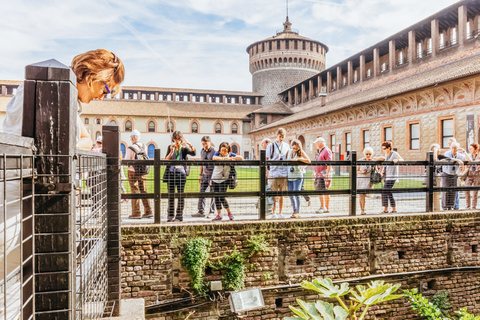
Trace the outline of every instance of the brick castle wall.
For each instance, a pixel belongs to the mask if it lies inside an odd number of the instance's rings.
[[[272,251],[252,257],[246,261],[246,287],[260,286],[269,287],[322,277],[329,277],[336,280],[405,272],[467,266],[478,266],[480,260],[477,248],[480,231],[480,212],[464,213],[443,213],[395,216],[274,222],[267,221],[247,223],[241,222],[197,225],[163,226],[126,226],[122,228],[122,297],[127,299],[143,297],[148,305],[189,296],[189,275],[181,266],[181,254],[186,238],[201,236],[212,240],[211,258],[221,257],[235,246],[242,252],[249,236],[264,233]],[[402,283],[402,289],[420,287],[420,283],[426,284],[428,296],[445,289],[452,293],[450,298],[455,310],[466,305],[471,312],[480,313],[480,273],[473,271],[438,272],[415,275],[400,275],[391,277],[385,280]],[[317,296],[299,288],[264,291],[265,308],[249,312],[247,319],[280,319],[291,314],[288,308],[298,298],[313,301]],[[405,300],[399,299],[370,310],[368,319],[418,319]],[[183,316],[192,310],[197,310],[189,319],[207,319],[230,318],[229,304],[227,300],[217,303],[208,303],[198,308],[185,310]],[[221,280],[220,271],[207,270],[206,281]],[[179,312],[155,315],[154,319],[177,319]]]

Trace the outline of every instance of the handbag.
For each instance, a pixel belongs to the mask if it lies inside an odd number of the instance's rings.
[[[373,168],[372,169],[370,175],[370,183],[375,184],[381,183],[383,179],[383,178],[378,169],[376,165],[371,167]]]
[[[237,173],[234,166],[230,166],[229,176],[227,181],[227,185],[229,189],[235,189],[238,184],[237,177]]]

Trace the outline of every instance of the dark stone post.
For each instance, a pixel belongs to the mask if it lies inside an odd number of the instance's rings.
[[[356,151],[351,151],[350,154],[351,169],[350,178],[350,186],[351,190],[350,197],[350,210],[349,215],[352,216],[356,216],[356,210],[357,188],[357,159],[357,155]]]
[[[120,172],[121,168],[120,163],[120,135],[119,126],[114,124],[107,124],[102,126],[102,133],[103,139],[102,150],[107,156],[107,227],[108,234],[107,237],[107,243],[108,283],[108,300],[115,303],[114,308],[113,315],[117,317],[120,313],[121,291],[120,263],[121,249],[121,217],[120,195],[121,183]]]
[[[266,220],[266,171],[267,167],[266,162],[266,150],[261,150],[260,152],[260,156],[259,171],[260,177],[259,182],[260,180],[260,187],[259,185],[260,190],[259,209],[259,216],[260,220]]]
[[[78,108],[76,84],[76,78],[71,69],[55,60],[50,60],[27,66],[24,97],[24,118],[22,134],[34,138],[38,156],[35,163],[38,178],[35,184],[34,212],[35,258],[35,316],[37,320],[50,319],[74,319],[76,283],[75,270],[75,195],[73,183],[75,176],[75,168],[72,162],[76,147],[76,131]]]
[[[427,170],[427,180],[428,182],[426,187],[428,188],[426,200],[427,201],[426,206],[426,212],[433,212],[434,210],[434,190],[433,190],[435,175],[434,156],[432,151],[428,151],[430,152],[427,152],[427,159],[428,163]]]
[[[154,223],[158,224],[161,223],[161,182],[160,172],[161,168],[160,163],[161,165],[161,150],[159,149],[154,149]]]

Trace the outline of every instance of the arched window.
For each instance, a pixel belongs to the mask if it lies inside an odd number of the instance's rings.
[[[198,133],[198,124],[195,122],[193,122],[191,126],[191,133]]]
[[[148,132],[155,132],[155,123],[152,121],[151,120],[148,124]]]
[[[117,122],[116,121],[112,119],[112,120],[108,123],[117,125]]]
[[[84,120],[84,124],[87,125],[89,124],[89,118],[85,118]]]
[[[217,123],[215,126],[215,133],[217,134],[221,134],[222,132],[222,127],[220,123]]]
[[[174,130],[174,126],[172,122],[170,121],[167,126],[167,132],[173,132]]]
[[[233,125],[232,123],[232,134],[237,134],[238,132],[238,126],[235,122]]]
[[[132,122],[129,120],[125,122],[125,131],[127,132],[131,132],[132,130]]]
[[[101,125],[102,122],[100,118],[96,118],[95,120],[95,124],[97,125]]]
[[[154,144],[150,144],[149,146],[148,144],[148,157],[151,159],[155,158],[154,157],[154,152],[155,146]]]
[[[123,143],[122,142],[121,147],[122,158],[125,158],[126,149],[126,145]]]
[[[238,149],[237,145],[232,145],[232,153],[234,153],[238,155]]]
[[[99,131],[97,131],[95,135],[96,140],[99,136],[101,136],[101,132]]]

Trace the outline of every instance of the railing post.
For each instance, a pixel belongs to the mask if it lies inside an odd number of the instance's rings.
[[[426,212],[433,212],[434,210],[434,189],[433,191],[435,175],[434,156],[432,151],[428,151],[430,152],[427,152],[427,159],[428,163],[427,170],[427,180],[428,182],[426,186],[428,190],[426,198]]]
[[[161,168],[160,163],[161,165],[161,150],[159,149],[154,149],[154,223],[158,224],[161,223],[161,206],[160,208],[161,202],[161,177],[160,172]]]
[[[356,210],[357,188],[357,169],[356,171],[357,163],[357,155],[356,151],[351,151],[350,154],[351,171],[350,174],[350,191],[351,189],[350,198],[350,210],[349,215],[352,216],[356,216]]]
[[[35,145],[38,150],[35,165],[38,177],[35,181],[34,214],[35,257],[35,319],[75,319],[76,271],[75,242],[76,234],[75,194],[74,190],[75,170],[73,159],[76,151],[76,128],[78,113],[76,78],[71,69],[55,60],[49,60],[25,67],[24,121],[22,133],[35,139]]]
[[[259,187],[260,189],[259,210],[259,219],[262,220],[266,220],[266,166],[266,151],[261,149],[260,154],[260,162],[259,166],[260,172],[259,171],[260,176],[260,180],[259,178],[260,183]]]
[[[115,303],[113,314],[116,316],[120,314],[121,288],[120,266],[121,248],[121,212],[120,197],[121,183],[120,172],[121,168],[120,149],[120,135],[119,126],[110,123],[102,126],[102,133],[103,139],[102,148],[102,152],[106,153],[107,159],[107,228],[108,232],[107,237],[108,291],[108,300]]]

